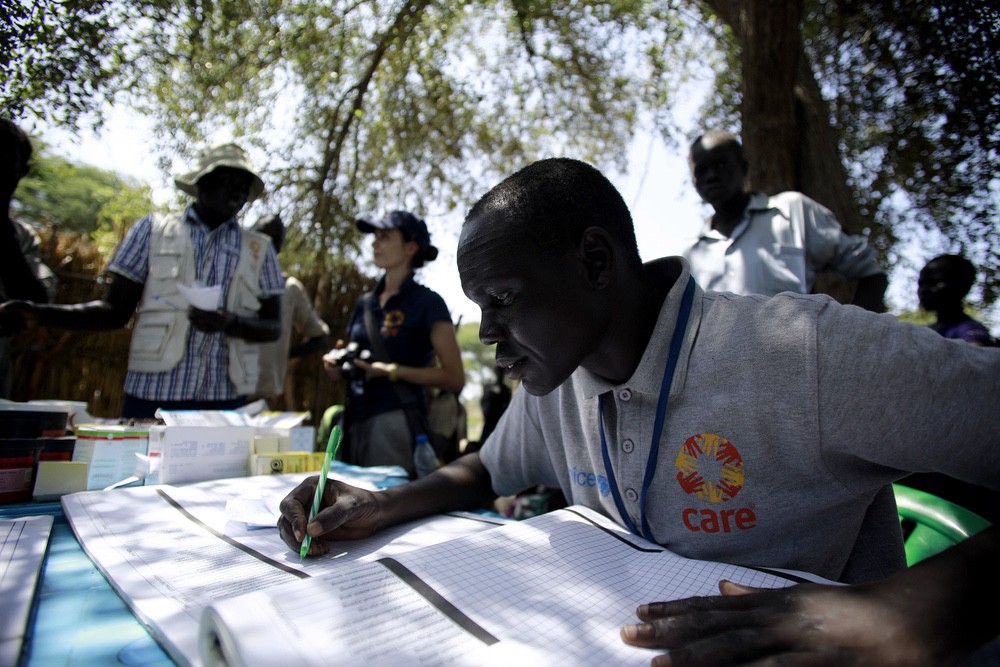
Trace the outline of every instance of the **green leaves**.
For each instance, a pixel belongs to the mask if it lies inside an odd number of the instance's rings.
[[[0,11],[5,20],[0,22],[0,107],[5,115],[16,118],[28,111],[40,117],[74,126],[82,115],[99,104],[104,94],[114,89],[122,59],[123,44],[117,39],[117,28],[124,15],[119,7],[110,2],[3,0]]]
[[[43,144],[35,140],[35,152],[28,175],[21,180],[14,196],[14,216],[43,227],[51,227],[59,231],[89,234],[106,253],[112,250],[123,237],[129,226],[153,210],[149,189],[136,181],[125,176],[86,165],[72,163],[61,157],[50,155]]]
[[[750,69],[740,40],[778,30],[776,10],[740,0],[616,0],[408,1],[366,0],[124,0],[113,2],[0,0],[7,22],[0,24],[0,100],[15,119],[29,112],[72,126],[112,97],[156,118],[159,159],[188,156],[207,141],[236,139],[261,156],[269,191],[261,206],[284,212],[320,264],[358,257],[354,216],[402,206],[436,218],[467,207],[503,176],[540,157],[569,154],[614,171],[626,170],[627,146],[642,122],[651,122],[668,143],[680,138],[675,113],[690,114],[691,105],[675,98],[688,79],[715,79],[698,124],[756,130],[754,159],[775,166],[771,178],[795,188],[804,172],[821,182],[842,183],[821,194],[857,205],[852,227],[871,227],[874,242],[886,253],[908,225],[939,229],[987,272],[987,304],[1000,292],[1000,232],[996,223],[1000,96],[1000,12],[984,0],[916,0],[908,3],[804,0],[799,51],[813,66],[795,83],[817,93],[799,109],[833,131],[828,141],[793,114],[772,131],[770,117],[744,116],[750,103],[774,94],[774,72]],[[789,173],[790,142],[800,163]]]

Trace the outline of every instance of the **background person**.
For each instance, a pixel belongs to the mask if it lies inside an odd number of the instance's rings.
[[[772,296],[785,290],[804,294],[812,292],[817,273],[830,270],[846,279],[857,281],[852,303],[876,312],[885,312],[884,295],[888,282],[872,250],[863,237],[847,235],[831,211],[799,192],[789,191],[769,197],[763,193],[744,189],[749,166],[739,140],[729,132],[710,129],[692,143],[689,155],[689,165],[696,191],[714,210],[695,243],[683,253],[698,284],[705,290]]]
[[[32,145],[26,133],[8,118],[0,118],[0,202],[0,292],[0,302],[15,299],[21,299],[45,303],[56,297],[57,281],[54,273],[40,259],[40,241],[38,235],[29,225],[13,219],[10,215],[11,201],[20,181],[28,172]],[[24,319],[12,312],[0,318],[0,398],[9,398],[11,386],[11,342],[9,337],[24,329]]]
[[[978,346],[994,346],[996,342],[986,327],[965,312],[965,298],[976,281],[976,268],[970,261],[961,255],[947,254],[937,256],[926,263],[919,273],[917,294],[922,309],[936,314],[936,321],[929,326],[946,338],[960,340]]]
[[[310,554],[327,553],[330,540],[357,538],[419,516],[480,505],[537,484],[559,486],[570,504],[583,504],[685,557],[803,570],[858,586],[803,585],[762,592],[722,583],[723,595],[639,607],[640,622],[622,628],[625,642],[671,651],[659,664],[729,665],[757,660],[783,664],[941,664],[956,661],[1000,633],[1000,616],[980,612],[1000,593],[993,571],[1000,554],[1000,527],[990,528],[938,556],[907,569],[891,483],[908,471],[937,469],[1000,489],[1000,445],[994,424],[1000,400],[995,390],[1000,358],[990,350],[948,343],[925,328],[837,303],[826,295],[741,296],[700,290],[681,257],[642,263],[627,206],[602,173],[580,161],[559,158],[532,163],[491,190],[468,213],[458,242],[458,266],[464,292],[481,308],[480,339],[496,346],[496,363],[522,385],[484,447],[411,484],[373,493],[330,480],[319,512],[306,526],[317,479],[306,480],[281,501],[280,535],[296,551],[307,529],[313,537]]]
[[[495,368],[496,377],[495,382],[484,387],[480,403],[483,416],[483,426],[479,441],[481,445],[493,431],[511,401],[512,395],[512,390],[505,380],[506,373],[505,368]]]
[[[353,362],[359,372],[345,376],[337,349],[324,356],[324,368],[331,378],[349,382],[344,414],[345,436],[343,447],[345,461],[360,465],[400,465],[414,477],[413,445],[417,427],[408,420],[401,396],[412,398],[421,417],[426,423],[427,407],[424,387],[436,387],[457,393],[464,387],[464,371],[454,325],[444,300],[435,292],[415,281],[413,272],[437,257],[438,250],[432,243],[425,222],[409,212],[396,210],[379,220],[357,220],[356,225],[361,232],[373,234],[374,264],[384,271],[373,293],[358,299],[347,326],[347,341],[366,351],[375,350],[365,322],[365,310],[369,310],[380,341],[390,359],[370,362],[358,359]]]
[[[200,152],[194,171],[176,176],[175,186],[195,199],[182,213],[147,216],[131,227],[108,267],[112,279],[104,298],[80,304],[43,305],[28,301],[8,302],[0,310],[17,312],[31,323],[68,329],[113,329],[123,327],[134,314],[136,319],[131,341],[122,412],[124,418],[153,418],[157,409],[230,409],[242,406],[257,389],[260,343],[277,339],[280,334],[280,295],[284,286],[277,257],[268,237],[240,228],[237,216],[246,203],[259,197],[265,188],[243,149],[234,144],[220,144]],[[186,304],[177,285],[221,286],[220,306],[214,310],[202,310]]]
[[[285,387],[286,375],[290,365],[302,357],[329,348],[329,327],[316,312],[302,282],[287,274],[284,278],[284,292],[282,296],[281,333],[277,341],[261,344],[261,369],[256,394],[267,399],[270,409],[280,410]],[[271,214],[261,217],[255,224],[252,230],[270,237],[275,253],[281,253],[285,237],[285,227],[279,215]]]
[[[937,320],[929,326],[943,337],[977,346],[992,347],[997,343],[983,324],[966,314],[964,300],[976,280],[975,266],[963,256],[954,254],[944,254],[929,260],[921,270],[918,277],[918,296],[922,309],[937,314]],[[1000,524],[1000,492],[978,485],[969,483],[941,473],[928,472],[914,474],[902,479],[901,483],[927,492],[954,503],[983,517],[995,524]]]

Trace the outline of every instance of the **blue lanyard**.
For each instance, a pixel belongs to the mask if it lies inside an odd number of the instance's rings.
[[[612,467],[605,432],[603,410],[603,395],[598,397],[598,405],[602,455],[611,492],[617,509],[627,528],[634,534],[640,534],[649,541],[655,542],[644,510],[648,491],[653,479],[658,459],[658,452],[672,380],[680,355],[680,350],[692,306],[694,289],[694,281],[690,277],[682,298],[680,310],[676,323],[662,380],[651,444],[640,493],[640,507],[641,532],[637,530],[624,506]]]

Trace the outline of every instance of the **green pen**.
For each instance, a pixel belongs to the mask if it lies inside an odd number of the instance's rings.
[[[311,509],[307,522],[307,526],[319,511],[331,463],[339,447],[341,440],[341,430],[339,425],[334,425],[329,438],[326,453],[317,485]],[[300,562],[304,559],[308,552],[311,544],[311,536],[306,532],[300,550]]]

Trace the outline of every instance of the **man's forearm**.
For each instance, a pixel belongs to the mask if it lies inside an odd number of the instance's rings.
[[[225,326],[224,331],[227,335],[243,339],[252,342],[269,342],[277,340],[280,336],[281,330],[280,321],[271,319],[260,319],[253,317],[246,317],[230,314]]]
[[[385,522],[380,529],[418,518],[450,511],[482,509],[489,506],[497,496],[493,491],[489,474],[482,464],[478,452],[464,456],[421,479],[380,492],[382,505],[381,512]]]
[[[32,304],[28,313],[35,318],[40,325],[73,330],[108,330],[122,328],[128,321],[132,314],[117,309],[103,299],[77,304]]]

